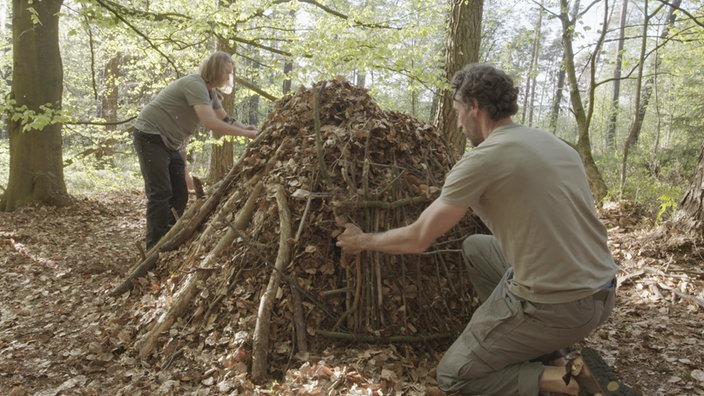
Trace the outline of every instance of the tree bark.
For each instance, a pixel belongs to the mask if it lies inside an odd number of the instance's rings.
[[[453,75],[468,63],[478,62],[481,39],[481,28],[483,9],[483,0],[451,0],[451,9],[449,19],[449,31],[445,64],[445,74],[448,80],[452,79]],[[453,112],[453,92],[449,90],[444,92],[440,101],[436,118],[437,127],[445,137],[455,155],[455,160],[465,152],[466,138],[457,125]]]
[[[103,77],[105,89],[103,96],[102,94],[101,103],[100,115],[107,123],[105,129],[109,131],[113,131],[117,129],[119,102],[119,85],[118,80],[120,76],[120,67],[122,60],[122,56],[119,52],[109,60],[104,69],[104,75]]]
[[[10,163],[8,187],[0,202],[0,209],[10,211],[30,204],[65,205],[70,201],[66,189],[63,172],[61,124],[53,120],[62,107],[63,71],[59,45],[59,13],[63,0],[32,1],[28,0],[13,0],[12,30],[13,34],[13,82],[9,101],[14,104],[13,114],[9,116]]]
[[[700,150],[697,167],[688,188],[680,202],[680,207],[673,217],[673,221],[675,225],[673,229],[684,233],[691,236],[700,241],[704,238],[704,143]]]

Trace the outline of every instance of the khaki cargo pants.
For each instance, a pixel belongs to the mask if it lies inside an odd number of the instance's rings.
[[[463,242],[463,250],[469,271],[470,280],[482,304],[475,312],[463,332],[444,355],[437,368],[437,379],[440,388],[447,392],[454,391],[466,395],[522,395],[537,396],[539,392],[539,381],[544,365],[530,360],[581,341],[608,318],[614,306],[615,298],[615,284],[586,298],[563,304],[542,304],[529,302],[512,294],[507,287],[512,271],[503,254],[495,237],[488,235],[472,235]]]

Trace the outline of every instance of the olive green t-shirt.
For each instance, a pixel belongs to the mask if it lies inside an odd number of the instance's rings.
[[[160,134],[166,146],[171,149],[176,150],[183,148],[190,136],[194,134],[200,122],[193,106],[201,104],[211,104],[215,110],[222,107],[214,90],[209,91],[205,82],[200,75],[194,74],[178,79],[167,86],[150,102],[143,108],[135,123],[135,128],[145,133]]]
[[[597,217],[593,199],[582,162],[577,152],[567,144],[548,132],[513,124],[496,128],[486,140],[465,154],[447,175],[440,198],[447,204],[469,207],[482,219],[498,240],[507,259],[512,264],[514,273],[508,288],[516,295],[527,300],[540,303],[557,303],[573,301],[590,295],[613,279],[617,269],[607,245],[607,230]]]

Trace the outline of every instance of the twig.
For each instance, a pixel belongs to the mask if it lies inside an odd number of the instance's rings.
[[[289,240],[291,236],[291,225],[290,214],[284,189],[282,185],[276,185],[275,194],[278,208],[280,225],[279,242],[279,247],[275,265],[276,270],[272,271],[268,284],[266,289],[261,297],[253,339],[252,364],[252,378],[254,383],[261,383],[267,378],[269,340],[271,316],[272,309],[277,290],[280,286],[280,273],[290,261],[290,252],[291,248]]]
[[[390,202],[386,201],[376,201],[372,200],[356,201],[341,201],[335,203],[341,206],[351,206],[357,208],[366,208],[389,209],[394,209],[406,206],[430,202],[429,198],[425,196],[413,197],[405,198]]]
[[[316,333],[322,336],[335,339],[356,341],[363,343],[384,344],[407,343],[416,343],[430,341],[440,340],[454,337],[454,335],[449,333],[433,334],[425,336],[381,336],[363,335],[323,330],[317,330]]]
[[[682,292],[677,289],[664,284],[665,283],[659,282],[658,281],[658,286],[673,293],[674,294],[684,299],[689,300],[696,303],[702,307],[703,309],[704,307],[704,299],[689,295]]]
[[[338,320],[333,328],[337,329],[341,325],[342,321],[355,311],[359,305],[359,302],[361,294],[361,290],[362,276],[360,264],[360,258],[358,254],[354,259],[355,266],[356,270],[355,273],[356,277],[355,292],[352,304],[342,315]],[[341,266],[348,268],[347,262],[348,254],[343,254],[341,258]]]
[[[300,294],[297,286],[299,286],[296,282],[297,277],[294,272],[292,277],[289,278],[289,285],[292,296],[293,313],[295,334],[296,336],[296,344],[298,353],[305,354],[308,352],[307,333],[303,306]]]

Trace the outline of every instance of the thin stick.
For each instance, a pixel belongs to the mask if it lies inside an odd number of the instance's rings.
[[[272,271],[266,290],[261,297],[253,339],[252,364],[252,378],[254,383],[261,383],[267,378],[269,340],[271,316],[272,309],[280,281],[280,274],[289,262],[290,258],[291,218],[286,196],[283,186],[277,185],[275,189],[275,194],[278,207],[280,227],[279,243],[279,247],[275,265],[275,270]]]

